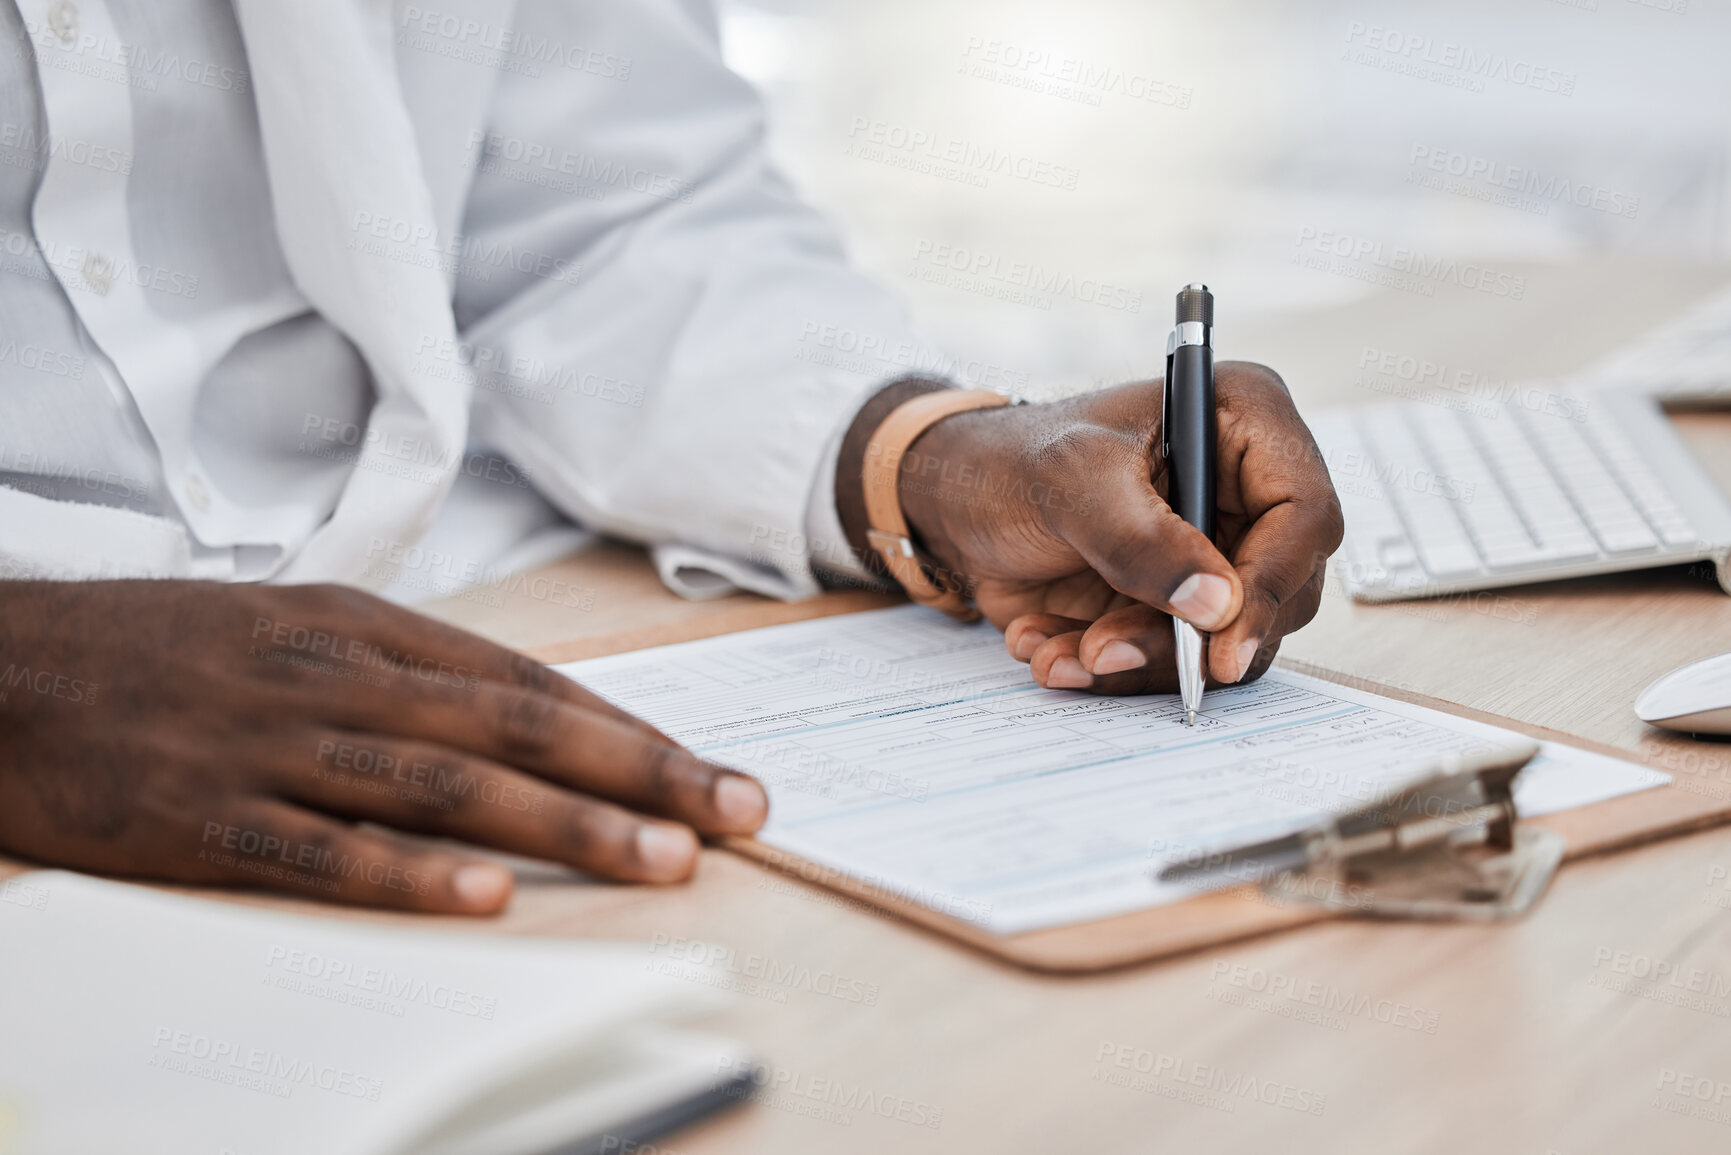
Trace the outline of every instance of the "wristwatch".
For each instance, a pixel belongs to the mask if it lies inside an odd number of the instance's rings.
[[[989,390],[943,390],[918,395],[895,408],[879,425],[866,446],[863,474],[863,490],[867,524],[866,539],[891,575],[915,602],[935,608],[960,621],[975,621],[982,615],[968,600],[964,576],[948,572],[912,541],[898,492],[898,482],[904,458],[910,446],[931,426],[945,417],[975,409],[1005,406],[1011,399]]]

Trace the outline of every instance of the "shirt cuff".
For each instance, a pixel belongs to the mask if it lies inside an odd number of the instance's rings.
[[[860,404],[849,412],[827,441],[810,494],[804,525],[807,541],[806,554],[815,573],[824,584],[851,587],[890,588],[866,569],[847,540],[836,505],[834,481],[841,444],[861,408],[875,392],[860,398]]]
[[[896,587],[865,569],[847,539],[836,504],[834,480],[842,441],[863,406],[897,378],[891,378],[860,394],[829,434],[811,482],[801,531],[768,531],[755,557],[741,558],[681,543],[657,544],[651,551],[661,580],[670,590],[690,600],[706,600],[742,589],[783,600],[796,600],[817,595],[826,587],[890,590]],[[775,564],[790,554],[804,557],[810,573],[790,573],[785,564]]]

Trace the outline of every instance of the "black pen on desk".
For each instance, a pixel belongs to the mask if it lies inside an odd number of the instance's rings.
[[[1176,324],[1168,339],[1162,422],[1162,445],[1168,480],[1168,504],[1185,521],[1198,529],[1212,542],[1215,536],[1216,504],[1216,416],[1212,338],[1213,296],[1205,285],[1193,282],[1176,295]],[[1174,616],[1178,674],[1187,725],[1193,726],[1202,702],[1205,677],[1205,637],[1190,624]]]

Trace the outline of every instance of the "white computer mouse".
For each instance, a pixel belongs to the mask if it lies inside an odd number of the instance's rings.
[[[1688,733],[1731,735],[1731,652],[1681,666],[1655,680],[1637,699],[1635,710],[1638,717],[1651,725]]]

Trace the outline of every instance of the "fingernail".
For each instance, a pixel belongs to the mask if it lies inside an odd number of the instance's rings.
[[[646,824],[639,828],[636,837],[636,846],[639,859],[653,877],[670,879],[682,877],[689,869],[696,850],[695,837],[685,828],[663,824]]]
[[[1048,640],[1047,636],[1032,629],[1023,631],[1018,637],[1011,652],[1015,658],[1024,662],[1030,661],[1037,648]]]
[[[1144,666],[1147,660],[1145,655],[1135,647],[1121,640],[1115,640],[1103,647],[1093,664],[1093,674],[1098,675],[1111,674]]]
[[[1208,630],[1220,625],[1230,605],[1231,597],[1231,583],[1218,575],[1199,573],[1189,576],[1174,592],[1169,602],[1177,615],[1199,629]]]
[[[513,881],[511,873],[507,869],[493,864],[478,863],[460,866],[453,873],[451,883],[454,893],[464,906],[474,910],[495,910],[509,893]]]
[[[745,777],[729,774],[718,779],[715,791],[715,807],[720,817],[731,827],[754,831],[762,824],[767,812],[767,797],[760,784]]]
[[[1055,660],[1050,667],[1046,680],[1047,688],[1085,688],[1092,684],[1093,678],[1077,659],[1064,655]]]
[[[1241,681],[1249,670],[1259,649],[1260,639],[1251,639],[1240,644],[1236,652],[1237,671],[1233,679],[1234,682]]]

